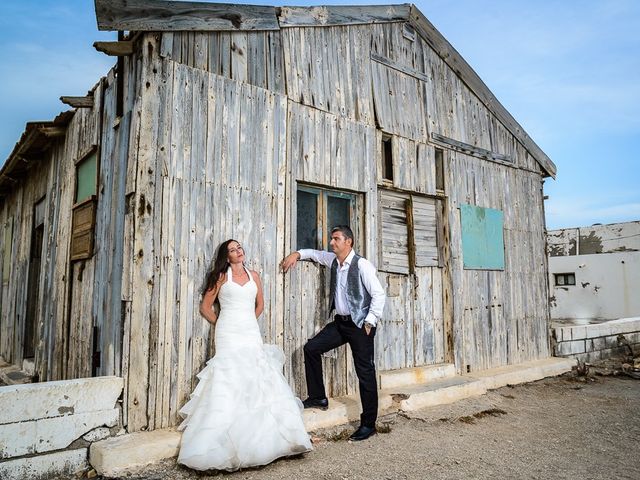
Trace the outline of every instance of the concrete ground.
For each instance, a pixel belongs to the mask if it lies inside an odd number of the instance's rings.
[[[424,479],[494,479],[640,479],[638,448],[640,444],[640,381],[620,376],[599,376],[593,374],[588,377],[576,377],[570,374],[512,387],[505,387],[491,391],[486,395],[460,401],[454,404],[427,408],[407,414],[398,414],[380,419],[383,432],[364,442],[350,443],[345,439],[353,428],[344,427],[324,432],[325,438],[317,440],[314,451],[299,457],[279,460],[265,467],[231,473],[215,472],[199,473],[176,465],[174,461],[160,462],[126,477],[139,480],[224,478],[231,479]]]

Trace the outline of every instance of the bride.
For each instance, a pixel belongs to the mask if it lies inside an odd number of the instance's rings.
[[[199,471],[212,469],[232,471],[246,467],[264,465],[280,457],[299,454],[312,449],[310,439],[305,429],[301,414],[302,404],[294,395],[281,371],[285,356],[277,346],[263,344],[257,321],[263,309],[263,297],[261,281],[257,273],[244,267],[244,250],[236,240],[228,240],[219,245],[213,269],[207,277],[200,309],[201,314],[211,323],[216,325],[215,340],[215,355],[198,375],[199,382],[190,399],[179,412],[185,418],[179,428],[183,433],[178,462]],[[219,302],[220,314],[216,315],[213,306]]]

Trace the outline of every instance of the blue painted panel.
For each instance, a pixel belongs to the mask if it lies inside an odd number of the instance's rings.
[[[462,236],[463,264],[465,269],[504,270],[504,244],[503,233],[504,213],[499,210],[462,204],[460,209]]]

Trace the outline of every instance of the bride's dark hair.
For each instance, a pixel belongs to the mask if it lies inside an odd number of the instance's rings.
[[[215,259],[210,270],[207,274],[205,278],[204,286],[202,290],[203,295],[208,291],[214,288],[215,284],[227,270],[229,266],[228,259],[228,245],[232,242],[238,242],[233,239],[229,239],[219,245],[216,250]]]

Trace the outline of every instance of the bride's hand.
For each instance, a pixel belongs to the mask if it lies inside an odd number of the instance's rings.
[[[289,269],[295,265],[300,258],[300,254],[297,251],[290,254],[281,261],[280,266],[282,270],[282,271],[286,273]]]

